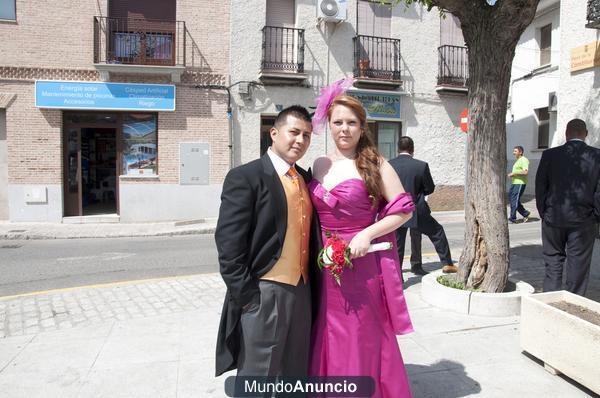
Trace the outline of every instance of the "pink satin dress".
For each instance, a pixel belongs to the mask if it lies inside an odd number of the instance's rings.
[[[392,250],[370,253],[363,257],[352,260],[354,268],[343,270],[340,287],[328,272],[323,271],[320,285],[318,314],[312,331],[309,376],[371,376],[375,382],[375,398],[398,398],[411,397],[410,386],[396,337],[413,331],[404,296],[394,233],[392,232],[371,242],[393,242],[394,246]],[[312,180],[308,186],[313,204],[319,216],[324,240],[326,231],[334,232],[348,243],[360,231],[389,214],[406,213],[414,210],[411,194],[403,194],[378,209],[371,206],[366,186],[360,178],[344,180],[328,192],[317,180]]]

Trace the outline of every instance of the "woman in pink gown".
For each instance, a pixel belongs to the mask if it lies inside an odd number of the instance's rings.
[[[313,326],[309,370],[310,376],[371,376],[375,383],[375,398],[398,398],[411,397],[410,386],[395,335],[410,333],[412,328],[404,298],[394,234],[395,229],[408,220],[414,208],[410,194],[405,193],[395,171],[378,153],[368,135],[365,110],[357,99],[342,95],[334,98],[326,109],[332,137],[336,145],[334,153],[317,159],[313,167],[314,178],[309,185],[312,202],[319,216],[324,242],[326,231],[333,232],[350,244],[354,269],[345,269],[341,276],[341,286],[326,270],[320,274],[318,312]],[[395,247],[391,250],[367,253],[368,245],[377,242],[392,242]]]

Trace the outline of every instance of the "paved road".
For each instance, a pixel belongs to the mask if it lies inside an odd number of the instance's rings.
[[[87,239],[31,240],[0,241],[0,296],[11,295],[36,291],[111,282],[214,272],[218,271],[217,258],[213,235],[195,235],[188,236],[132,238]]]
[[[113,282],[214,272],[218,272],[217,257],[213,235],[193,235],[187,236],[133,238],[112,238],[0,241],[0,276],[0,296],[4,296],[52,289]],[[539,238],[539,221],[525,224],[510,225],[511,242],[529,241]],[[444,224],[454,257],[458,261],[458,252],[463,245],[464,223],[455,221]],[[423,254],[436,252],[428,239],[423,238]]]

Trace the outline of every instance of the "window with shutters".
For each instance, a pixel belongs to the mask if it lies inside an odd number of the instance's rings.
[[[539,36],[540,58],[540,66],[547,65],[551,63],[551,45],[552,25],[550,24],[539,29]]]
[[[387,38],[391,37],[391,6],[380,2],[375,2],[363,0],[359,0],[358,5],[358,35],[381,37]]]
[[[447,12],[440,16],[440,46],[438,49],[438,86],[453,87],[451,86],[465,88],[468,77],[468,55],[460,25],[459,18]]]
[[[108,8],[109,17],[96,17],[94,30],[95,42],[95,62],[103,62],[119,64],[156,65],[172,65],[184,63],[183,54],[177,54],[178,48],[183,53],[185,36],[185,24],[181,21],[176,21],[176,0],[110,0]]]
[[[387,80],[400,81],[400,40],[391,38],[391,23],[392,7],[390,2],[358,0],[357,35],[354,39],[355,62],[354,73],[355,77],[367,79]]]
[[[267,0],[266,5],[266,24],[263,29],[263,39],[262,48],[263,52],[262,63],[262,71],[303,73],[303,64],[304,47],[304,29],[295,29],[295,0]]]

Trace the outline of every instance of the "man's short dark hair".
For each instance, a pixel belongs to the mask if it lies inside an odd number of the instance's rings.
[[[572,119],[567,123],[566,130],[566,135],[569,136],[584,137],[587,133],[587,128],[586,124],[583,120],[579,119]]]
[[[406,136],[401,136],[398,142],[398,151],[400,152],[404,152],[413,153],[414,151],[414,143],[412,139],[410,137]]]
[[[278,128],[287,121],[287,116],[293,116],[301,120],[303,120],[309,123],[311,122],[311,118],[310,114],[306,108],[302,106],[298,105],[293,105],[286,108],[281,111],[277,116],[274,122],[274,127]]]
[[[517,149],[522,155],[524,152],[524,148],[521,146],[515,146],[514,149]]]

